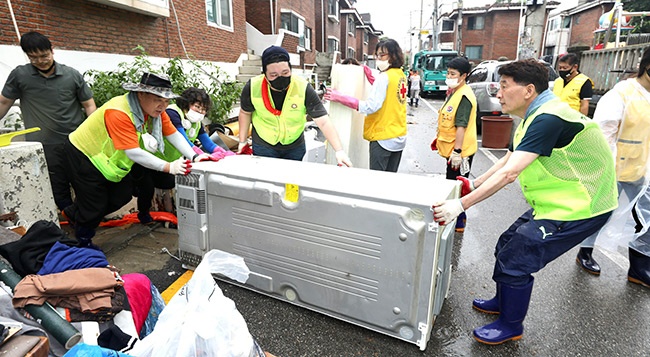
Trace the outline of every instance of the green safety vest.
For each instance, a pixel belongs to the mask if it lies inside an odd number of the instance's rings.
[[[306,121],[305,92],[307,85],[307,81],[301,77],[295,76],[291,76],[291,82],[286,94],[280,115],[275,115],[266,109],[262,95],[262,87],[264,74],[251,78],[251,100],[255,110],[252,114],[252,124],[260,138],[269,144],[274,145],[278,143],[285,145],[291,144],[301,136],[304,130],[304,126]],[[273,103],[270,86],[269,84],[268,94],[269,100]]]
[[[598,125],[570,108],[568,104],[557,98],[540,106],[533,115],[522,121],[515,132],[513,143],[515,149],[520,143],[530,125],[541,114],[553,114],[568,122],[582,123],[584,127],[566,147],[554,148],[550,157],[540,156],[521,172],[518,178],[525,198],[534,210],[535,219],[547,219],[563,221],[572,221],[590,218],[614,210],[617,206],[617,191],[614,161],[608,145]]]
[[[115,182],[119,182],[129,173],[134,162],[128,158],[124,150],[117,150],[107,131],[106,127],[104,114],[107,110],[111,109],[120,111],[128,115],[135,127],[133,115],[129,106],[127,98],[127,94],[113,98],[106,103],[94,112],[74,131],[69,136],[70,141],[74,146],[88,157],[93,164],[103,175],[108,181]],[[136,131],[140,142],[141,133]]]

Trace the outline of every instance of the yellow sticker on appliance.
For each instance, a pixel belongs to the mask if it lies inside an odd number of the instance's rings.
[[[286,185],[285,183],[285,200],[290,202],[294,202],[294,203],[298,202],[299,196],[299,190],[300,192],[299,186],[295,184],[291,184],[287,183]]]

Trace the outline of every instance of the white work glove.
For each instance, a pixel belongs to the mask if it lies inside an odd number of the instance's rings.
[[[238,147],[237,153],[241,153],[242,149],[247,145],[247,141],[243,142],[239,142]]]
[[[144,149],[152,153],[154,153],[158,151],[158,143],[156,139],[150,134],[146,133],[141,135],[141,138],[143,143]]]
[[[466,175],[470,170],[469,157],[464,157],[466,158],[462,158],[462,162],[460,166],[460,171],[461,175]]]
[[[208,161],[212,160],[210,154],[204,153],[198,155],[193,158],[193,162]]]
[[[185,159],[181,157],[181,158],[169,163],[169,173],[173,175],[186,175],[190,173],[191,165],[191,164],[190,160]]]
[[[463,207],[460,199],[453,199],[440,202],[434,203],[432,207],[434,212],[434,220],[440,224],[440,225],[444,225],[448,222],[450,222],[457,218],[461,213],[465,211]]]
[[[451,168],[454,170],[458,170],[462,162],[462,160],[461,153],[458,153],[454,151],[452,151],[448,163],[451,164]]]
[[[342,166],[344,165],[348,167],[352,167],[353,166],[348,156],[344,150],[339,150],[335,152],[335,156],[337,161],[338,166]]]

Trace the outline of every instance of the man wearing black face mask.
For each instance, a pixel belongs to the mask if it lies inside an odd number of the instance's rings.
[[[560,77],[555,80],[553,89],[553,93],[557,95],[563,101],[567,103],[574,109],[579,111],[586,116],[588,115],[589,102],[592,98],[594,85],[591,79],[578,70],[579,64],[579,60],[577,55],[573,53],[569,53],[562,56],[558,61],[558,72]]]
[[[343,148],[337,132],[328,115],[317,93],[306,80],[298,76],[292,76],[289,55],[287,51],[281,47],[271,46],[262,53],[262,65],[263,73],[248,81],[242,91],[241,98],[241,108],[239,116],[239,145],[238,152],[242,151],[248,140],[248,130],[252,122],[252,149],[254,155],[260,156],[298,160],[302,160],[306,150],[303,133],[307,113],[312,117],[323,133],[328,142],[336,152],[336,158],[339,165],[353,166]]]
[[[72,204],[70,186],[64,164],[66,155],[62,150],[68,134],[75,130],[96,108],[92,93],[81,74],[75,69],[54,61],[52,44],[47,37],[37,32],[28,32],[21,37],[20,44],[30,63],[16,67],[9,75],[0,96],[0,118],[4,117],[15,101],[20,98],[20,107],[25,128],[40,127],[40,131],[26,135],[26,140],[42,142],[55,202],[60,211]]]

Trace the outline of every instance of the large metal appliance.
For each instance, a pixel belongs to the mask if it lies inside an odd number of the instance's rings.
[[[439,313],[449,288],[454,225],[440,226],[433,221],[431,203],[459,196],[459,183],[437,177],[382,172],[297,161],[237,155],[219,161],[193,164],[192,173],[186,176],[177,176],[177,203],[180,258],[186,266],[196,266],[207,251],[217,249],[242,256],[252,272],[244,287],[417,345],[422,351],[426,347],[435,318]]]

